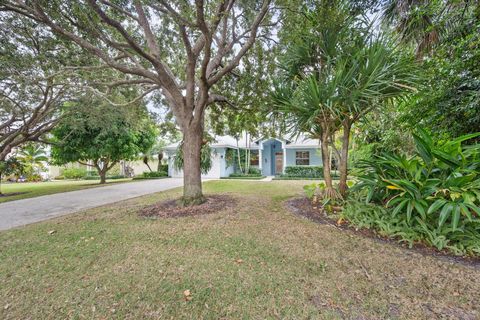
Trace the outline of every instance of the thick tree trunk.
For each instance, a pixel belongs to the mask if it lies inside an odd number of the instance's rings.
[[[99,160],[94,160],[94,165],[100,177],[100,184],[105,184],[106,182],[106,176],[108,169],[108,162],[104,161],[102,161],[98,159]]]
[[[184,181],[184,192],[182,201],[184,206],[202,204],[205,200],[202,192],[201,171],[200,162],[201,164],[201,151],[203,135],[203,130],[200,124],[198,127],[189,127],[188,130],[184,130],[183,135],[183,159],[184,165],[183,169]]]
[[[345,122],[343,125],[342,147],[341,151],[341,155],[339,169],[340,173],[339,190],[342,197],[345,198],[347,193],[348,185],[347,187],[348,167],[348,153],[350,137],[351,126],[351,122]]]
[[[106,182],[106,172],[104,172],[103,170],[99,172],[100,178],[100,184],[105,184]]]

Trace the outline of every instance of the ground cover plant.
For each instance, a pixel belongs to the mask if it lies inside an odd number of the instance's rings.
[[[255,179],[259,179],[264,178],[264,177],[261,172],[260,169],[251,167],[249,168],[248,168],[247,172],[236,172],[229,175],[229,178],[240,178]]]
[[[416,151],[414,155],[409,157],[399,154],[384,154],[376,157],[371,161],[362,161],[359,166],[363,171],[358,177],[359,182],[353,189],[352,195],[355,199],[346,203],[344,214],[345,218],[360,226],[372,227],[386,234],[397,236],[410,243],[417,241],[424,241],[440,250],[446,249],[458,255],[480,255],[480,144],[465,145],[464,142],[478,137],[480,134],[469,134],[456,139],[437,143],[424,130],[419,130],[414,136]],[[357,201],[364,201],[368,205],[362,205]]]
[[[164,178],[168,177],[168,173],[164,171],[152,171],[148,172],[143,172],[142,175],[137,176],[133,178],[134,180],[149,179],[155,179]]]
[[[478,267],[455,263],[363,237],[330,225],[317,224],[291,213],[284,205],[285,200],[302,195],[303,181],[250,182],[221,180],[204,183],[206,195],[226,194],[235,198],[237,203],[234,207],[211,214],[169,219],[139,217],[140,210],[159,201],[176,199],[182,195],[180,188],[89,210],[76,214],[0,233],[0,319],[34,318],[41,319],[69,318],[170,319],[273,319],[432,319],[444,316],[452,318],[474,319],[479,317]]]

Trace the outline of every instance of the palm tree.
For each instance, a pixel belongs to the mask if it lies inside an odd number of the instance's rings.
[[[25,169],[24,170],[27,174],[31,175],[38,174],[44,169],[44,162],[48,162],[48,157],[47,157],[44,149],[40,144],[29,143],[17,152],[16,159],[23,165]]]
[[[333,186],[328,146],[330,137],[339,129],[340,124],[336,115],[332,110],[331,106],[336,98],[336,84],[330,76],[335,60],[342,48],[338,45],[342,39],[347,39],[349,31],[347,27],[351,25],[352,19],[345,5],[339,3],[338,7],[330,6],[326,3],[321,3],[317,8],[303,10],[304,23],[286,50],[286,54],[281,59],[282,74],[275,86],[273,97],[273,103],[277,112],[283,116],[290,131],[299,133],[306,132],[319,139],[322,153],[323,173],[326,186],[324,196],[331,199],[337,199],[341,196]]]
[[[347,166],[349,142],[352,125],[361,118],[373,110],[381,108],[382,104],[399,97],[413,88],[414,72],[415,67],[410,55],[402,54],[384,37],[373,32],[372,25],[361,17],[350,17],[346,6],[338,6],[339,12],[334,12],[335,18],[327,19],[327,23],[317,23],[324,18],[325,10],[306,11],[307,22],[306,27],[295,42],[288,49],[282,64],[286,75],[276,87],[274,100],[279,112],[284,114],[290,127],[298,131],[309,132],[314,131],[320,137],[327,196],[333,199],[346,196],[347,184]],[[342,148],[340,156],[340,195],[332,186],[328,145],[331,137],[342,127]]]
[[[161,171],[163,155],[163,149],[166,145],[165,141],[161,139],[160,139],[158,140],[157,140],[153,147],[152,147],[147,151],[140,154],[140,158],[143,162],[148,168],[150,172],[153,172],[149,162],[157,157],[158,161],[157,167],[156,169],[157,171]]]
[[[339,57],[332,77],[337,83],[337,103],[332,104],[332,111],[337,115],[342,127],[342,145],[339,170],[340,174],[339,190],[343,197],[347,193],[347,168],[349,144],[352,126],[360,119],[374,110],[381,110],[386,103],[390,103],[397,99],[400,99],[410,92],[415,90],[415,84],[417,79],[416,66],[411,56],[400,51],[387,39],[381,36],[372,37],[368,36],[356,45],[348,49],[345,56]]]
[[[389,0],[384,3],[382,13],[382,19],[385,24],[393,27],[400,38],[401,42],[414,45],[418,60],[426,54],[432,53],[435,45],[452,34],[473,22],[473,24],[480,22],[480,1],[459,0],[457,1],[429,0]]]
[[[385,23],[394,26],[395,30],[399,35],[402,42],[407,43],[413,43],[416,48],[416,54],[419,59],[425,53],[430,52],[434,44],[439,41],[440,26],[435,23],[435,16],[433,7],[439,5],[439,3],[425,0],[390,0],[385,3],[382,18]]]

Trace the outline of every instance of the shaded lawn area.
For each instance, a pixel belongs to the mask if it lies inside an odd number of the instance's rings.
[[[206,193],[229,193],[238,199],[237,207],[213,214],[193,217],[154,220],[138,217],[137,213],[143,206],[181,195],[179,189],[134,199],[37,224],[0,233],[0,319],[30,318],[49,319],[63,318],[200,319],[424,319],[440,318],[475,319],[479,317],[480,282],[477,268],[417,253],[400,247],[357,236],[330,226],[317,224],[292,214],[284,206],[284,201],[290,197],[300,195],[304,181],[249,182],[248,181],[209,181],[205,186]],[[192,300],[187,301],[182,293],[189,289]]]
[[[99,184],[100,180],[67,180],[63,181],[39,182],[11,183],[2,182],[1,189],[6,196],[0,196],[0,203],[10,201],[35,197],[56,193],[72,191],[95,187],[106,186]],[[127,182],[133,179],[128,178],[122,179],[108,180],[106,185],[113,183]],[[10,193],[20,193],[9,196]]]

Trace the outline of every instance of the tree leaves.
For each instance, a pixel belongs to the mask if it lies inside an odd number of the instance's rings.
[[[463,231],[469,228],[476,228],[474,224],[480,214],[480,176],[478,171],[471,169],[472,164],[479,161],[480,149],[473,146],[463,146],[462,144],[478,134],[470,134],[450,141],[436,142],[425,130],[418,130],[415,135],[415,140],[417,147],[417,155],[408,158],[404,156],[393,154],[385,154],[377,157],[371,161],[364,161],[360,163],[360,167],[363,172],[359,177],[359,182],[352,191],[362,191],[367,202],[376,202],[391,210],[392,217],[404,218],[407,224],[413,226],[420,221],[428,228],[434,227],[447,232]]]

